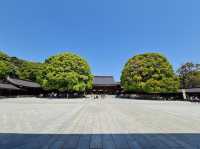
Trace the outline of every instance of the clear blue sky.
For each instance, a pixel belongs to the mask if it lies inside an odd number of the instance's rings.
[[[127,60],[129,58],[136,54],[147,52],[161,52],[167,56],[175,69],[181,64],[187,61],[192,61],[196,63],[200,63],[200,0],[0,0],[0,49],[10,55],[33,61],[42,61],[47,57],[63,51],[71,51],[87,59],[92,68],[92,72],[97,75],[114,75],[118,81],[123,66]]]

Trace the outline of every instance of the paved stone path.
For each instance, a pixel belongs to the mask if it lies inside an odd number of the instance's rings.
[[[0,100],[0,149],[200,149],[200,104],[189,103],[185,102],[153,101],[137,100],[119,99],[111,97],[106,97],[108,98],[100,100],[82,99],[75,99],[71,100],[55,99],[53,100],[33,98],[28,98],[8,99]]]

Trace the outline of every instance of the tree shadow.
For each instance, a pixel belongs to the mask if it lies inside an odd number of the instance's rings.
[[[193,133],[177,133],[161,134],[163,133],[157,134],[144,134],[133,134],[135,133],[129,134],[29,134],[7,133],[0,133],[0,149],[200,149],[200,133],[195,134]]]

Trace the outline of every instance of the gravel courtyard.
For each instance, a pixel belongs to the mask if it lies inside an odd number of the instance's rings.
[[[64,99],[48,99],[30,98],[4,99],[0,100],[0,149],[73,149],[80,148],[87,149],[91,148],[108,149],[200,149],[200,104],[176,101],[155,101],[139,100],[119,99],[110,96],[104,99],[72,99],[68,100]]]

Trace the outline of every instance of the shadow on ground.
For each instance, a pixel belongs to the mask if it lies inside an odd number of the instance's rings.
[[[200,134],[18,134],[0,133],[0,149],[200,149]]]

